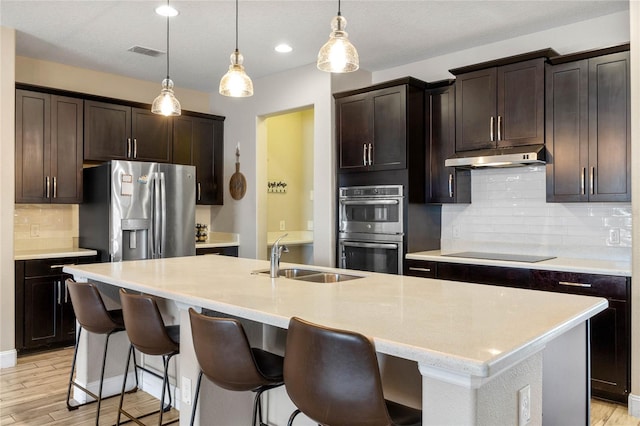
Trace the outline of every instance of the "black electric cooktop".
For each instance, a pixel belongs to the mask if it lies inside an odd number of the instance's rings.
[[[501,253],[475,252],[470,251],[464,252],[445,254],[441,256],[450,257],[454,257],[478,259],[497,260],[533,263],[556,258],[553,256],[545,256],[525,255]]]

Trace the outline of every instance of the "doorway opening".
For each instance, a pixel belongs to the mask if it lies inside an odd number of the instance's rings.
[[[283,234],[288,234],[282,241],[290,251],[282,256],[282,262],[313,264],[313,237],[314,219],[313,215],[314,147],[314,107],[308,108],[272,115],[264,119],[264,143],[266,158],[266,180],[262,189],[266,194],[266,212],[267,256],[275,240]]]

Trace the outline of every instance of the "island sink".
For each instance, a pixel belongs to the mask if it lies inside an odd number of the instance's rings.
[[[321,283],[332,283],[346,281],[363,277],[340,273],[326,272],[317,270],[296,268],[284,268],[279,270],[278,275],[281,277],[303,281]],[[255,274],[269,274],[270,270],[260,270],[258,271],[254,271]]]

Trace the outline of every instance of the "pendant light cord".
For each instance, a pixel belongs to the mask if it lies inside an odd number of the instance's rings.
[[[340,16],[341,16],[341,2],[342,1],[338,0],[338,11],[337,15]]]
[[[167,79],[169,79],[169,19],[170,19],[168,15],[167,17]],[[167,6],[169,4],[168,0],[167,2]]]
[[[236,29],[235,33],[236,43],[235,49],[237,53],[238,50],[238,0],[236,0]]]

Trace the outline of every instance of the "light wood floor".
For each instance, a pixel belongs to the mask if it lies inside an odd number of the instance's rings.
[[[66,395],[73,352],[72,348],[20,357],[17,366],[0,370],[0,425],[95,425],[96,404],[89,404],[68,412],[66,405]],[[159,401],[150,395],[140,391],[125,396],[124,409],[136,416],[154,411],[159,407]],[[103,400],[101,410],[100,425],[113,425],[116,421],[119,397]],[[179,412],[174,409],[164,414],[163,421],[179,417]],[[148,416],[143,420],[149,424],[157,424],[157,416]]]
[[[16,367],[0,370],[0,425],[95,425],[95,404],[90,404],[73,411],[68,411],[65,402],[68,377],[73,353],[71,348],[45,353],[20,357]],[[627,407],[616,404],[593,400],[591,426],[640,426],[640,419],[627,416]],[[155,410],[158,405],[158,400],[141,391],[125,396],[125,408],[135,415]],[[115,423],[117,413],[118,397],[103,401],[100,420],[100,425],[111,425]],[[180,415],[175,409],[164,415],[168,419]],[[158,418],[148,417],[147,424],[154,424]]]

